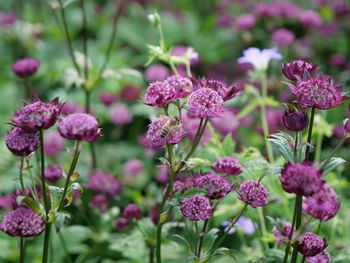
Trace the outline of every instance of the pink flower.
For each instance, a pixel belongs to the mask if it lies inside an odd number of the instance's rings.
[[[127,219],[137,219],[141,218],[142,214],[142,212],[140,208],[135,204],[129,204],[124,208],[123,213],[123,217]]]
[[[326,240],[321,238],[315,234],[311,232],[307,232],[300,238],[299,243],[299,252],[305,256],[310,257],[315,256],[323,251],[327,246]]]
[[[237,158],[233,157],[223,157],[219,159],[212,165],[212,168],[215,172],[233,176],[242,173],[242,168]]]
[[[191,93],[188,101],[189,109],[188,109],[190,116],[202,118],[215,117],[219,114],[224,112],[223,103],[224,102],[221,96],[217,92],[212,89],[208,88],[201,88]]]
[[[266,205],[268,201],[269,197],[269,193],[265,187],[260,183],[256,181],[246,181],[241,184],[238,191],[239,199],[254,208]]]
[[[39,137],[36,133],[28,132],[25,131],[20,128],[13,128],[8,134],[6,140],[6,145],[8,148],[14,155],[19,156],[27,156],[38,149],[40,142]]]
[[[19,60],[14,64],[12,66],[12,70],[18,77],[23,78],[27,78],[35,74],[39,68],[40,66],[40,62],[37,60],[29,58],[24,58]],[[1,21],[0,23],[1,25]]]
[[[169,102],[176,98],[176,91],[174,86],[168,85],[164,82],[157,81],[150,84],[147,89],[144,98],[144,102],[146,105],[155,106],[162,108],[164,108],[168,102]]]
[[[254,14],[244,14],[239,16],[238,16],[235,21],[235,26],[240,29],[243,30],[247,30],[255,26],[256,22],[256,18]]]
[[[133,119],[133,117],[130,112],[126,104],[117,103],[112,106],[109,111],[109,118],[112,123],[116,125],[123,125],[131,123]]]
[[[201,176],[196,177],[194,182],[194,186],[197,188],[203,189],[207,192],[207,196],[211,199],[218,199],[222,198],[228,194],[231,190],[232,188],[232,184],[228,182],[225,178],[215,174],[209,173],[208,174]]]
[[[170,75],[170,71],[166,66],[159,64],[155,64],[150,66],[146,69],[145,76],[145,77],[149,82],[160,81],[161,81],[165,79]]]
[[[212,215],[212,206],[210,200],[205,197],[201,195],[194,195],[192,196],[184,199],[181,204],[180,209],[181,213],[190,220],[193,221],[205,220],[211,217]]]
[[[271,38],[272,42],[280,46],[286,46],[290,45],[294,42],[295,38],[295,36],[293,32],[289,30],[282,28],[281,29],[277,29],[272,33]]]

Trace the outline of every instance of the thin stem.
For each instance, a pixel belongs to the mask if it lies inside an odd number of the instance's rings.
[[[260,108],[261,108],[261,112],[260,110],[261,115],[261,119],[263,131],[266,147],[267,152],[269,161],[273,164],[274,163],[274,159],[272,147],[271,142],[268,140],[267,139],[269,136],[269,129],[267,121],[266,106],[265,101],[267,97],[267,88],[266,73],[265,76],[262,80],[262,100]]]
[[[198,259],[200,259],[202,247],[203,246],[204,238],[206,230],[209,220],[208,218],[207,220],[205,220],[202,230],[200,234],[200,238],[199,242],[197,255]],[[197,221],[196,222],[197,224]]]
[[[295,227],[296,231],[298,231],[301,225],[302,215],[302,196],[297,196],[296,199],[297,204],[296,205],[296,220]],[[292,256],[291,263],[296,263],[298,255],[298,248],[299,246],[297,241],[294,246]]]
[[[41,170],[40,174],[41,176],[41,180],[43,196],[45,210],[46,216],[46,220],[48,215],[48,214],[50,207],[50,206],[46,191],[46,187],[45,168],[45,164],[44,145],[44,137],[43,130],[40,130],[40,146],[41,164]]]
[[[30,198],[29,197],[26,191],[23,179],[23,167],[24,157],[21,157],[20,164],[19,173],[19,177],[20,181],[21,189],[23,193],[26,198]]]
[[[210,255],[215,252],[215,251],[221,244],[231,230],[235,225],[239,219],[244,213],[248,205],[249,204],[245,204],[244,206],[238,215],[235,219],[230,225],[228,229],[227,229],[218,241],[219,242],[215,242],[215,245],[210,249],[209,254]]]
[[[87,18],[85,6],[85,0],[80,0],[80,5],[82,13],[83,21],[83,51],[85,56],[84,61],[84,71],[85,81],[89,80],[88,79],[89,72],[88,65],[88,39],[87,22]]]
[[[60,8],[59,8],[63,25],[64,32],[69,54],[71,58],[75,68],[79,75],[81,75],[81,71],[76,60],[76,59],[73,48],[72,42],[68,28],[65,11],[65,9],[63,6],[62,0],[58,0],[59,4],[60,4]]]
[[[89,146],[91,158],[91,165],[93,170],[95,170],[97,167],[97,157],[95,147],[95,145],[92,141],[90,144],[89,142]],[[91,92],[90,90],[85,88],[84,90],[85,92],[85,111],[86,113],[90,113],[91,105]]]
[[[49,249],[51,226],[53,225],[50,223],[46,223],[45,226],[45,234],[44,239],[43,254],[42,263],[47,263],[48,261]]]
[[[175,75],[179,75],[179,73],[176,68],[174,64],[171,59],[171,58],[170,54],[169,57],[168,62],[170,67],[174,74]]]
[[[320,233],[322,225],[322,220],[319,220],[319,224],[316,232],[317,235]]]
[[[307,141],[308,144],[306,148],[305,159],[308,160],[309,160],[310,150],[311,149],[310,145],[312,137],[312,133],[314,121],[315,112],[315,108],[312,108],[311,113],[310,122],[308,130],[308,134]]]
[[[261,228],[262,232],[262,243],[264,247],[265,250],[268,250],[269,248],[267,241],[267,233],[265,220],[263,211],[262,207],[258,207],[258,215]]]
[[[295,137],[294,153],[294,163],[297,163],[297,159],[298,145],[298,138],[299,140],[298,132],[296,132]]]
[[[61,231],[57,233],[59,234],[58,235],[61,242],[62,247],[66,255],[66,256],[68,263],[72,263],[72,259],[71,259],[67,245],[65,240],[63,236]]]
[[[149,262],[150,263],[154,263],[154,254],[155,248],[152,246],[150,246]]]
[[[295,200],[295,206],[293,216],[293,218],[291,230],[289,236],[288,242],[286,247],[285,252],[283,263],[287,263],[288,258],[290,249],[291,247],[291,238],[292,240],[295,225],[296,217],[297,205],[298,207],[297,197]]]
[[[186,70],[187,76],[191,78],[192,76],[191,70],[190,63],[186,63],[185,66],[186,66]]]
[[[80,148],[79,150],[80,142],[81,141],[76,141],[75,145],[75,149],[73,158],[71,164],[66,180],[63,193],[60,200],[59,206],[57,211],[58,211],[63,208],[65,198],[68,188],[70,184],[70,179],[73,174],[80,154]]]
[[[117,29],[117,23],[123,12],[125,5],[125,0],[120,0],[120,5],[116,12],[114,13],[113,17],[112,26],[112,30],[109,41],[107,49],[107,51],[105,54],[104,60],[99,72],[99,74],[97,80],[100,80],[101,77],[108,64],[110,57],[111,57],[110,54],[112,50],[116,35]]]
[[[23,263],[25,262],[25,239],[22,237],[20,237],[20,261],[18,262]]]

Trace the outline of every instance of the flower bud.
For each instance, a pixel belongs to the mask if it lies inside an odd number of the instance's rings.
[[[348,118],[344,120],[344,129],[345,133],[348,133],[346,134],[350,133],[350,119]]]
[[[293,110],[289,109],[287,110],[286,110],[284,115],[283,118],[283,123],[285,127],[289,130],[298,132],[303,130],[307,127],[309,123],[308,118],[305,112],[300,112]]]

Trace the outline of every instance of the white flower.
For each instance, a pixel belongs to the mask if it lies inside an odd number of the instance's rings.
[[[253,64],[254,68],[257,69],[265,69],[268,67],[269,61],[273,59],[279,60],[283,59],[281,54],[277,52],[277,48],[276,47],[269,49],[265,49],[261,50],[257,48],[253,47],[252,47],[243,51],[243,56],[238,59],[238,63],[249,63]]]

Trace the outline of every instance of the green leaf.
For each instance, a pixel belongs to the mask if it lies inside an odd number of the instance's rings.
[[[182,236],[178,234],[173,234],[175,235],[171,235],[167,238],[174,242],[182,246],[185,246],[189,252],[190,250],[190,245],[188,241]]]
[[[275,175],[280,173],[282,169],[282,167],[274,167],[272,168],[267,169],[261,176],[260,176],[258,181],[260,181],[266,176],[272,174],[270,175]]]
[[[55,219],[56,217],[55,224],[56,230],[58,233],[63,225],[64,225],[65,219],[70,217],[70,215],[68,213],[64,212],[57,212],[57,211],[53,214],[55,214]]]
[[[279,263],[283,261],[284,255],[284,251],[277,249],[271,249],[265,252],[264,263]]]
[[[232,156],[234,152],[235,146],[235,144],[233,140],[232,135],[231,133],[230,133],[226,135],[226,136],[222,142],[222,144],[223,150],[225,154],[225,156]]]
[[[323,167],[323,174],[326,175],[328,174],[339,166],[344,164],[347,162],[343,159],[338,157],[332,157],[326,164],[325,166],[323,161],[319,166],[318,169],[321,169]],[[324,167],[322,166],[324,165]]]
[[[190,197],[194,195],[205,195],[207,194],[205,190],[197,188],[192,188],[188,190],[180,197],[182,199]]]
[[[271,135],[271,138],[267,139],[270,141],[275,145],[286,161],[292,163],[294,162],[294,154],[293,150],[290,145],[290,144],[294,145],[294,139],[290,136],[288,134],[284,133],[280,132],[282,133],[278,133]]]
[[[42,211],[39,204],[35,201],[29,198],[22,196],[17,196],[16,201],[19,205],[22,203],[26,204],[28,207],[36,213],[40,215],[44,215],[45,214],[44,211]]]
[[[54,186],[49,186],[50,195],[51,203],[51,210],[53,211],[57,211],[58,207],[59,207],[60,203],[64,190],[64,188],[62,188]]]

